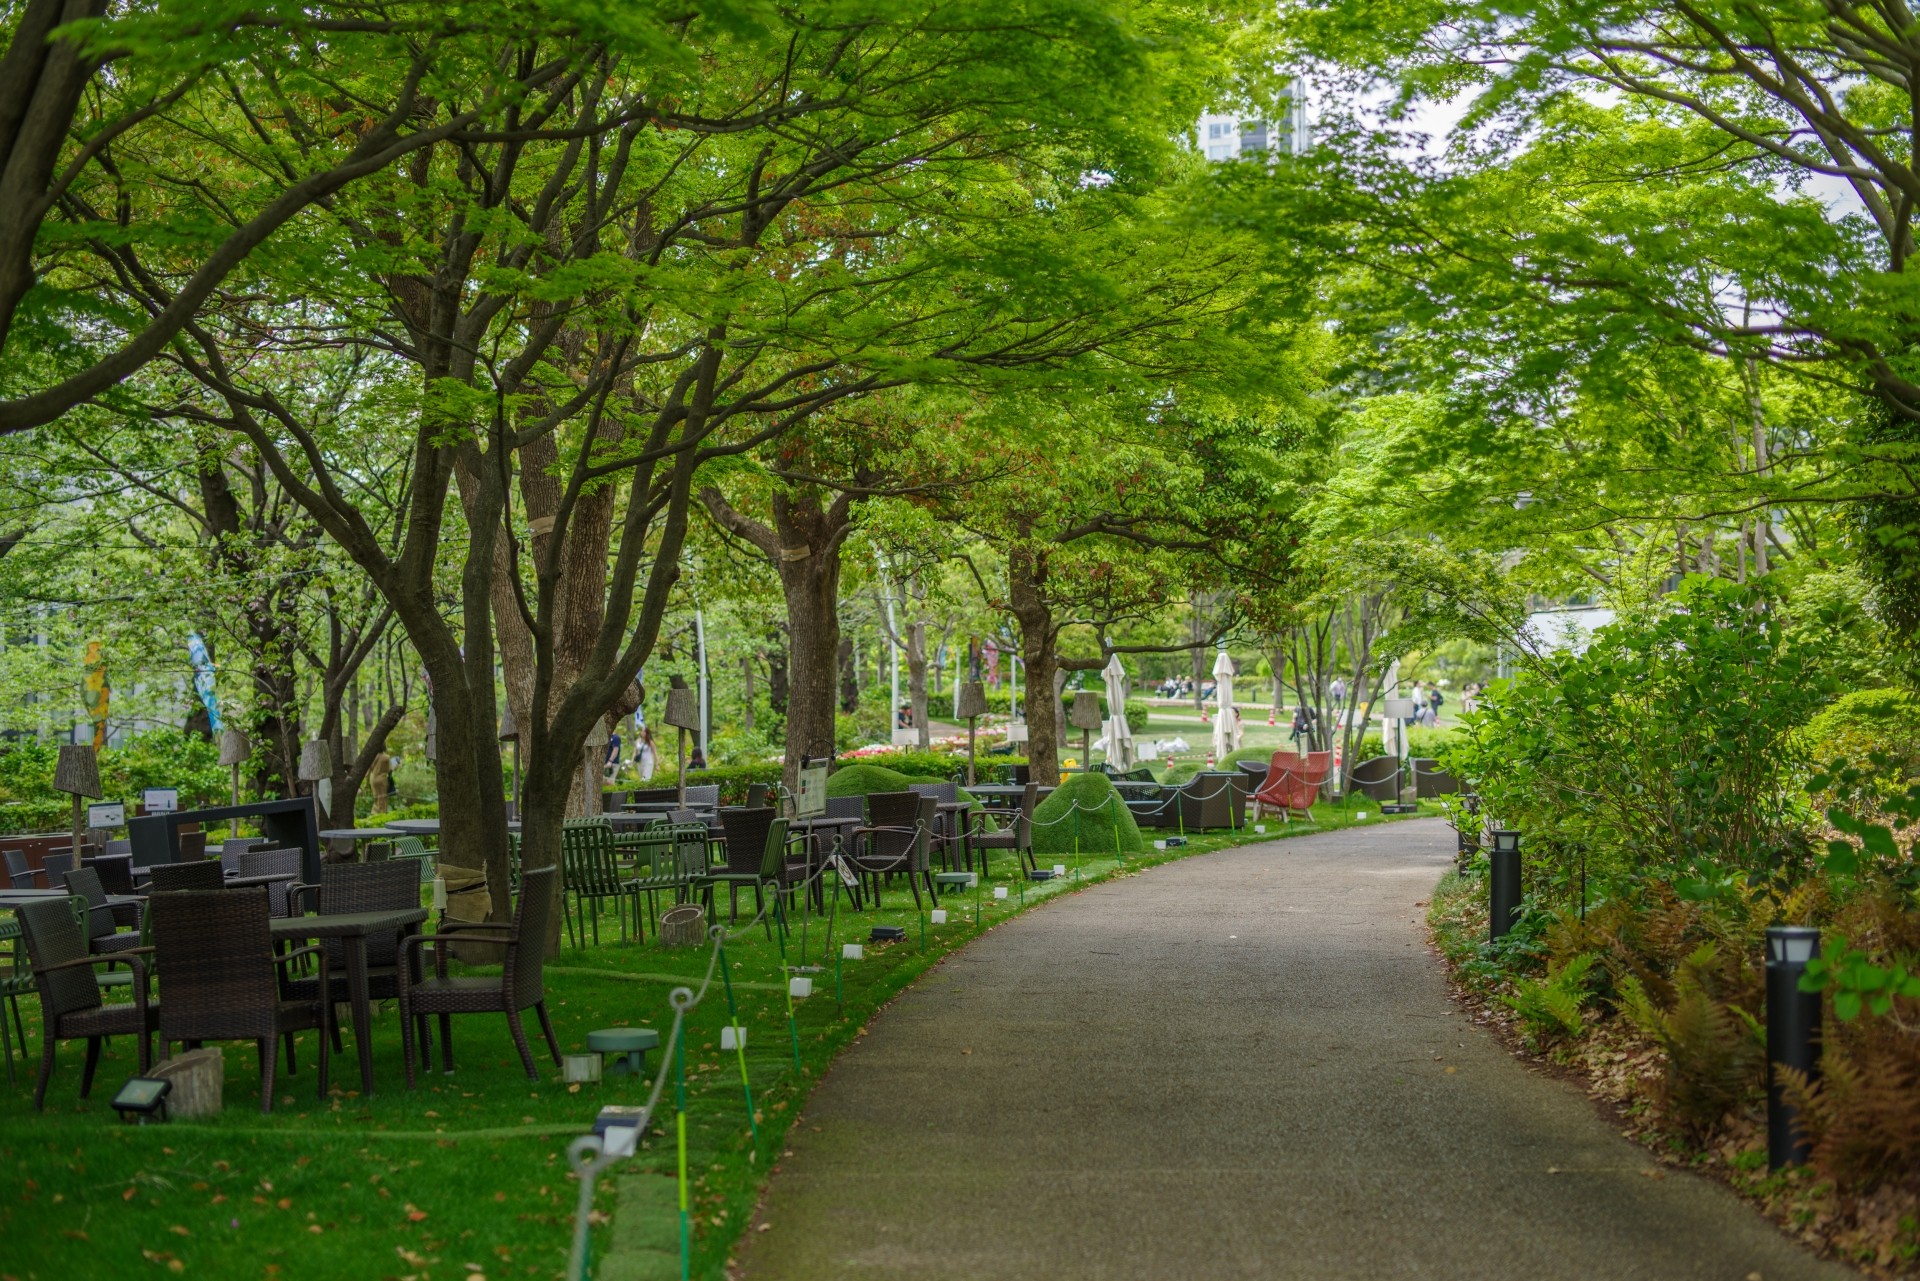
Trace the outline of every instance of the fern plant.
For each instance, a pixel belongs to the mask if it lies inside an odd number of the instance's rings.
[[[1587,952],[1550,967],[1545,980],[1515,978],[1512,991],[1500,998],[1520,1016],[1529,1035],[1538,1041],[1559,1036],[1575,1036],[1583,1030],[1582,1010],[1590,994],[1587,985],[1588,976],[1598,958]]]

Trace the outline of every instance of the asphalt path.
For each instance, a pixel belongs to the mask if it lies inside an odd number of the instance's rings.
[[[834,1066],[805,1110],[738,1255],[738,1275],[753,1281],[984,1278],[1247,1278],[1568,1281],[1823,1281],[1857,1274],[1817,1260],[1715,1183],[1662,1169],[1607,1125],[1577,1088],[1527,1070],[1448,1001],[1440,966],[1425,944],[1422,906],[1449,860],[1450,828],[1422,820],[1237,848],[1168,864],[1066,896],[990,931],[907,991]]]

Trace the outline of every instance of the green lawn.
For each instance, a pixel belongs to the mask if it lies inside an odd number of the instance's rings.
[[[279,1104],[270,1118],[257,1111],[258,1077],[250,1045],[227,1046],[226,1110],[218,1119],[145,1127],[121,1126],[106,1101],[136,1066],[131,1041],[116,1041],[104,1057],[92,1101],[77,1100],[81,1050],[63,1047],[44,1115],[32,1112],[30,1070],[0,1100],[0,1279],[176,1274],[212,1278],[439,1278],[564,1277],[576,1194],[563,1151],[605,1104],[642,1102],[646,1084],[629,1077],[569,1088],[545,1059],[538,1084],[525,1080],[502,1019],[456,1019],[457,1074],[427,1076],[413,1092],[404,1087],[396,1012],[388,1007],[375,1018],[377,1098],[360,1098],[351,1040],[335,1061],[330,1098],[315,1099],[315,1035],[299,1038],[300,1073],[281,1079]],[[909,892],[892,888],[883,912],[840,916],[831,941],[816,918],[805,933],[816,995],[796,1006],[800,1069],[795,1072],[779,949],[756,928],[728,946],[726,961],[748,1037],[747,1064],[760,1121],[757,1146],[751,1136],[736,1056],[717,1049],[727,1003],[718,979],[690,1015],[686,1059],[694,1277],[719,1278],[792,1116],[815,1078],[876,1010],[930,964],[974,935],[975,896],[948,894],[949,923],[928,929],[924,948]],[[582,1049],[589,1029],[618,1025],[669,1026],[668,992],[705,974],[707,950],[667,953],[651,944],[624,946],[606,929],[600,947],[564,950],[548,970],[548,1000],[564,1050]],[[594,1243],[597,1258],[620,1246],[601,1277],[678,1276],[671,1082],[665,1112],[643,1152],[601,1179]],[[981,929],[1075,887],[1075,882],[1017,883],[1004,852],[994,870],[1010,897],[978,896]],[[1126,865],[1090,853],[1081,861],[1081,885],[1159,861],[1280,834],[1276,821],[1266,835],[1222,833]],[[836,1006],[833,961],[842,942],[863,940],[875,923],[907,926],[905,943],[867,947],[865,960],[846,963]],[[22,1000],[34,1056],[39,1054],[36,999]],[[1323,807],[1321,829],[1351,825],[1350,813]],[[625,1208],[616,1234],[606,1226],[617,1200]]]

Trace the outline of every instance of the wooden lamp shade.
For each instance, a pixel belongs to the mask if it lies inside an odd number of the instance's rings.
[[[67,744],[60,747],[53,788],[77,798],[99,799],[103,795],[97,759],[93,746],[86,744]]]
[[[1075,728],[1090,732],[1101,729],[1103,721],[1099,695],[1091,691],[1079,691],[1075,693],[1069,716],[1070,724]]]
[[[232,767],[243,765],[249,760],[251,753],[251,745],[246,733],[237,729],[227,729],[222,732],[219,750],[219,765]]]
[[[988,709],[984,685],[977,681],[969,681],[962,684],[958,696],[957,716],[962,719],[973,719],[987,714]]]
[[[302,745],[298,774],[300,781],[315,782],[331,779],[333,773],[330,746],[325,740],[313,740]]]

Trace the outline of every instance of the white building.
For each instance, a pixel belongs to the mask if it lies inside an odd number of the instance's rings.
[[[1296,81],[1289,94],[1283,116],[1275,121],[1248,120],[1236,114],[1212,113],[1201,116],[1197,130],[1198,143],[1208,160],[1225,161],[1256,153],[1299,155],[1311,145],[1304,86]]]

